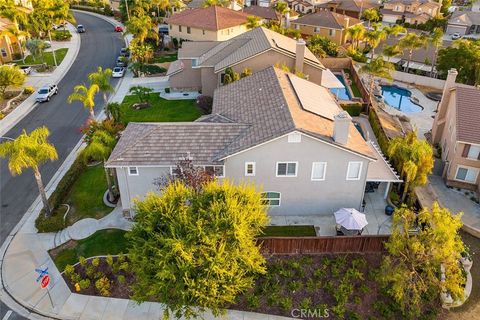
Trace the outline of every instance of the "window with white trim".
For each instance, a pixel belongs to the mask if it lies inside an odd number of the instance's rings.
[[[311,180],[314,181],[321,181],[325,180],[327,163],[325,162],[313,162],[312,165],[312,169]]]
[[[128,172],[130,176],[135,176],[139,175],[138,171],[138,167],[128,167]]]
[[[179,32],[182,32],[182,27],[180,24],[178,27]]]
[[[458,166],[455,178],[457,180],[469,183],[475,183],[477,179],[479,171],[478,169],[460,166]]]
[[[262,198],[262,203],[263,201],[264,205],[273,206],[280,206],[281,194],[278,192],[265,192],[261,194]]]
[[[204,166],[205,171],[210,174],[216,177],[224,177],[224,166],[222,165],[213,165],[209,166]]]
[[[190,34],[191,32],[191,28],[189,27],[187,27],[187,34]]]
[[[475,160],[479,159],[480,150],[480,146],[472,145],[470,145],[469,151],[467,157],[467,158]]]
[[[296,177],[297,175],[297,169],[298,163],[296,162],[278,162],[277,164],[276,173],[277,177]]]
[[[363,163],[362,162],[352,161],[348,163],[347,175],[346,179],[349,180],[360,180],[362,167]]]
[[[335,36],[336,32],[336,30],[334,29],[330,29],[329,32],[329,36]]]
[[[318,33],[319,31],[320,33],[320,27],[314,27],[314,32]]]
[[[297,132],[293,132],[293,133],[288,134],[288,143],[300,143],[301,141],[301,134]]]
[[[255,162],[246,162],[245,165],[245,176],[255,176]]]

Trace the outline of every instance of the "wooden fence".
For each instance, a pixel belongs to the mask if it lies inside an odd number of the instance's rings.
[[[262,246],[262,253],[268,255],[322,254],[331,253],[350,253],[385,252],[384,243],[388,240],[389,236],[381,235],[373,235],[371,236],[346,236],[312,237],[264,237],[258,239]]]

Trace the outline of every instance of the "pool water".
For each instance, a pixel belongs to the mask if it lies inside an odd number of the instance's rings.
[[[409,90],[393,85],[381,85],[384,102],[390,106],[406,113],[410,113],[419,112],[423,110],[423,108],[417,104],[416,104],[410,100],[411,94]]]
[[[352,97],[350,95],[349,91],[348,91],[346,82],[342,74],[336,74],[335,75],[340,82],[346,87],[344,88],[338,88],[330,89],[331,92],[336,96],[338,100],[351,100]]]

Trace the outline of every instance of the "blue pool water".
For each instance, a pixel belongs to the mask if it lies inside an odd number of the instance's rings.
[[[330,89],[333,94],[339,99],[337,100],[351,100],[351,97],[349,91],[347,90],[347,86],[346,82],[344,78],[341,74],[335,74],[335,75],[340,82],[345,86],[345,88],[342,88]]]
[[[388,105],[406,113],[420,112],[424,109],[420,106],[414,103],[410,100],[411,94],[409,90],[393,85],[382,85],[382,95],[385,102]]]

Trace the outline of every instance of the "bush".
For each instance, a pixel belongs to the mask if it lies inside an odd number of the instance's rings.
[[[54,210],[51,217],[49,218],[45,218],[45,216],[42,209],[42,211],[38,217],[35,222],[35,227],[39,230],[37,231],[41,233],[46,232],[56,232],[65,228],[65,223],[62,214],[57,213],[58,210]]]
[[[205,114],[209,114],[212,112],[213,98],[210,96],[202,95],[198,97],[196,101],[197,105],[202,111]]]
[[[357,104],[342,104],[341,107],[351,116],[359,116],[363,108],[363,105],[359,103],[355,103]]]
[[[285,311],[291,311],[291,310],[293,306],[292,298],[290,297],[284,297],[280,299],[279,303],[281,308]]]
[[[88,279],[83,279],[78,282],[81,289],[84,290],[88,289],[90,287],[91,281]]]
[[[5,119],[5,114],[4,113],[0,111],[0,119],[1,121],[4,117]]]
[[[118,275],[117,278],[118,283],[120,284],[124,284],[126,281],[126,279],[124,275]]]
[[[354,61],[362,63],[366,63],[368,59],[366,55],[362,52],[358,50],[356,50],[351,47],[349,47],[347,51],[347,56],[351,57]]]
[[[388,148],[389,140],[383,130],[375,110],[373,109],[375,108],[370,108],[369,115],[369,122],[376,137],[381,150],[383,154],[387,154]]]
[[[105,276],[103,276],[95,282],[95,286],[99,293],[103,296],[109,296],[110,294],[110,290],[111,284],[109,279]]]
[[[53,40],[58,41],[65,41],[70,40],[72,36],[70,32],[67,30],[56,30],[51,33],[52,37]]]
[[[100,259],[98,257],[94,257],[96,258],[93,258],[91,262],[92,266],[97,267],[98,267],[100,263]]]
[[[36,91],[35,90],[32,86],[28,86],[26,87],[25,87],[23,91],[25,95],[26,94],[32,94]]]

